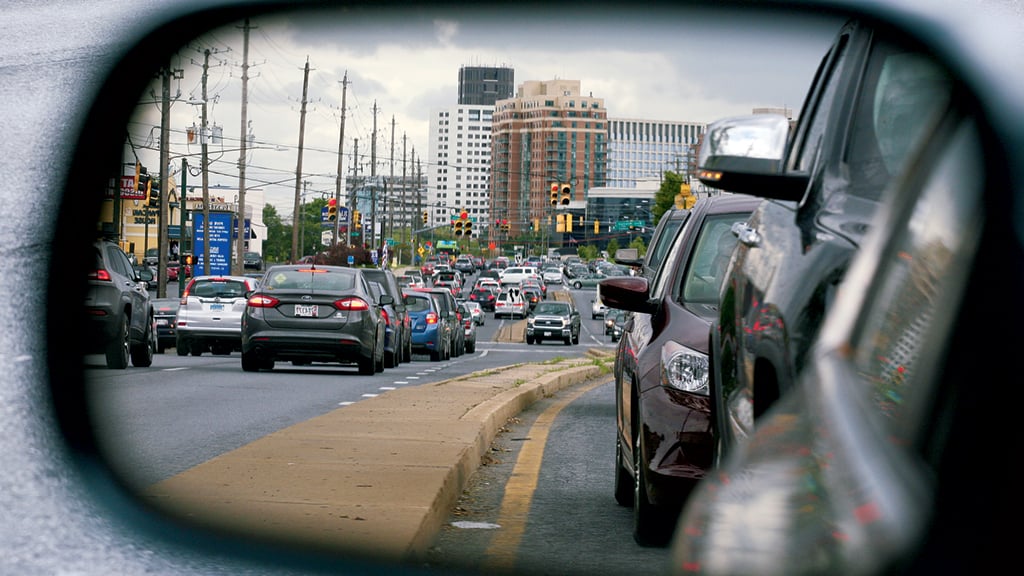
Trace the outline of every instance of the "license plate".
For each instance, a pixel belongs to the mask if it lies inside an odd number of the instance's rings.
[[[318,305],[295,305],[295,317],[318,317]]]
[[[544,334],[545,337],[549,337],[552,336],[552,333],[549,331],[545,331]]]
[[[164,326],[168,325],[168,320],[164,319],[157,319],[156,322],[158,326]]]
[[[225,305],[217,303],[219,304],[211,304],[210,306],[210,310],[213,311],[220,311],[224,310],[224,306]]]

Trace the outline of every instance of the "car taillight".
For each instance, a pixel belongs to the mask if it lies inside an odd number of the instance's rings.
[[[264,295],[254,295],[247,300],[247,306],[257,308],[272,308],[277,306],[280,302],[278,299]]]
[[[428,325],[431,324],[436,324],[438,321],[438,317],[436,313],[432,312],[431,312],[426,315],[426,322]]]
[[[361,298],[355,297],[350,297],[341,299],[334,302],[334,306],[340,310],[351,311],[364,311],[369,310],[369,306],[367,302]]]
[[[467,319],[464,324],[465,328],[471,328],[471,322],[473,322],[469,319]]]
[[[104,269],[99,269],[88,274],[90,280],[106,281],[108,282],[112,280],[112,279],[108,271]]]

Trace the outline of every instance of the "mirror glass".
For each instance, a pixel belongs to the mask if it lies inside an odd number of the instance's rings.
[[[180,297],[185,282],[200,273],[258,275],[274,264],[288,262],[358,264],[387,261],[396,272],[449,246],[473,246],[477,255],[515,259],[517,245],[529,243],[536,213],[548,207],[549,182],[567,178],[545,163],[594,162],[586,179],[573,181],[570,209],[601,188],[628,188],[649,196],[665,171],[686,172],[693,163],[703,128],[717,119],[765,110],[796,118],[814,72],[842,21],[818,15],[788,18],[741,12],[588,9],[586,3],[560,10],[533,4],[488,10],[460,7],[253,16],[214,30],[190,30],[170,61],[152,63],[155,80],[140,98],[121,150],[120,198],[104,199],[98,227],[140,261],[149,249],[161,247],[155,297]],[[255,456],[216,468],[221,477],[196,472],[310,419],[342,412],[365,397],[386,395],[396,379],[439,365],[425,355],[373,377],[279,362],[273,371],[243,372],[239,351],[226,344],[176,351],[174,335],[146,368],[108,369],[101,354],[86,356],[90,411],[113,469],[133,490],[183,518],[244,533],[352,552],[401,557],[384,535],[334,532],[336,525],[302,524],[302,519],[323,509],[331,494],[360,491],[382,479],[358,477],[360,466],[341,456],[331,478],[297,473],[293,453],[280,451],[268,467]],[[495,151],[501,137],[491,128],[504,103],[522,94],[536,104],[515,110],[516,119],[545,120],[545,110],[556,102],[570,111],[556,128],[577,137],[557,141],[550,158],[536,157],[512,163]],[[544,345],[478,360],[499,322],[478,327],[476,355],[418,381],[430,382],[523,361],[548,359]],[[573,507],[582,526],[604,506],[618,512],[609,486],[595,502]],[[244,488],[277,474],[279,492],[248,501],[240,496]],[[136,180],[137,165],[157,185],[156,207],[151,209]],[[548,570],[567,573],[573,570],[553,549]],[[471,223],[466,237],[454,237],[454,220]],[[232,233],[240,211],[245,224],[242,243]],[[338,525],[355,524],[356,512],[331,518]],[[630,210],[632,216],[650,231],[650,215]],[[586,347],[558,348],[561,355],[583,354]],[[670,154],[651,142],[679,142]],[[250,266],[232,255],[257,252]],[[354,248],[340,256],[329,248],[340,243]],[[635,548],[624,524],[622,546]],[[614,429],[609,407],[606,434]]]

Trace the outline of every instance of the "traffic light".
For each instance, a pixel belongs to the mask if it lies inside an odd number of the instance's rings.
[[[554,206],[558,205],[559,184],[555,183],[552,183],[550,189],[550,205]]]
[[[565,232],[570,233],[573,231],[573,218],[572,214],[566,213],[565,216]]]
[[[562,216],[569,216],[561,214],[556,214],[556,233],[562,233],[566,232],[565,220]]]
[[[472,235],[472,221],[466,218],[463,225],[463,231],[464,235],[468,237]]]
[[[353,225],[356,230],[361,229],[362,224],[361,223],[361,214],[358,210],[354,210],[352,214],[353,220]]]
[[[428,224],[428,210],[427,212],[426,210],[422,212],[422,222],[424,225]]]
[[[160,187],[159,183],[154,184],[152,178],[146,176],[146,196],[148,200],[148,205],[154,208],[158,208],[160,204]]]
[[[327,218],[329,222],[336,222],[338,217],[337,199],[333,198],[329,198],[327,204]]]
[[[571,188],[570,184],[564,183],[560,185],[561,198],[560,199],[560,204],[564,206],[569,204],[571,200]]]

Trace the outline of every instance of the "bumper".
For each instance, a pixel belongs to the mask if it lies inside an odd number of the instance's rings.
[[[299,333],[265,330],[242,336],[241,345],[243,354],[255,352],[260,357],[277,360],[296,360],[345,363],[355,363],[361,358],[375,357],[375,343],[369,338],[361,338],[357,335],[347,333],[311,331]]]
[[[527,338],[539,341],[548,339],[555,340],[563,340],[572,336],[572,327],[559,328],[545,327],[536,327],[528,325],[525,333]]]
[[[694,485],[706,475],[712,466],[714,443],[712,432],[710,402],[708,397],[695,395],[657,385],[639,396],[639,401],[643,424],[642,460],[646,463],[646,473],[648,494],[652,503],[665,506],[680,506]]]
[[[433,329],[419,332],[414,330],[411,338],[413,351],[429,351],[427,352],[441,350],[440,331],[435,328]]]

